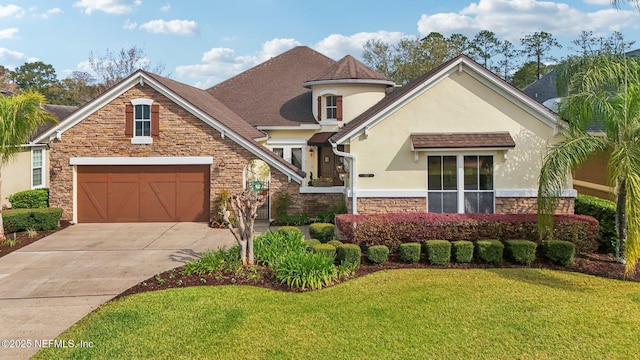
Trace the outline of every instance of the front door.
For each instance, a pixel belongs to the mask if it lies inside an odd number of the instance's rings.
[[[318,147],[319,152],[318,157],[318,177],[327,178],[333,178],[333,186],[343,186],[344,182],[339,179],[339,174],[336,166],[340,164],[340,157],[333,153],[332,147]]]

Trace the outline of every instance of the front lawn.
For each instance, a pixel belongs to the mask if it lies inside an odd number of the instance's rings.
[[[582,274],[539,269],[489,269],[457,270],[405,269],[381,271],[318,291],[301,293],[281,292],[249,286],[204,286],[143,293],[113,301],[88,316],[61,335],[58,339],[91,342],[92,348],[46,349],[36,355],[36,359],[68,358],[247,359],[415,359],[420,358],[471,359],[633,359],[640,353],[637,331],[640,320],[640,283],[599,278]]]

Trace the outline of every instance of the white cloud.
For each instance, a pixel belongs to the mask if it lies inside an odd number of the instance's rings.
[[[125,20],[125,25],[124,23],[123,28],[129,30],[133,30],[137,28],[138,26],[137,22],[133,21],[129,20],[131,19],[126,19],[128,20]]]
[[[35,14],[35,16],[43,19],[47,19],[55,15],[61,14],[63,13],[62,9],[58,8],[50,8],[52,9],[48,9],[46,12],[39,14]]]
[[[123,14],[131,12],[136,7],[142,4],[142,0],[81,0],[73,4],[74,7],[84,8],[84,12],[89,15],[94,11],[100,11],[104,12],[108,14]]]
[[[364,44],[370,40],[381,40],[393,44],[408,36],[400,32],[395,32],[379,31],[377,32],[361,32],[350,36],[346,36],[337,34],[333,34],[329,36],[312,46],[316,50],[323,54],[336,60],[341,58],[348,54],[356,57],[360,57],[362,53]]]
[[[17,28],[7,28],[9,29],[4,29],[0,30],[0,39],[12,39],[19,31],[19,29]]]
[[[611,6],[611,0],[583,0],[584,3],[595,5],[604,5]]]
[[[168,3],[166,4],[160,8],[161,11],[166,12],[170,10],[171,8],[170,4]]]
[[[17,66],[21,65],[25,62],[30,61],[34,61],[34,59],[27,58],[27,56],[20,52],[9,50],[10,49],[0,47],[0,64],[2,64],[8,68],[14,68]]]
[[[593,12],[584,12],[565,3],[533,0],[480,0],[469,5],[457,13],[442,13],[431,15],[423,14],[417,24],[419,33],[424,36],[434,31],[448,35],[452,33],[461,33],[468,36],[472,36],[482,29],[487,29],[495,32],[498,37],[516,42],[525,35],[540,31],[550,32],[555,36],[576,36],[583,30],[590,30],[595,33],[616,30],[635,25],[640,16],[637,12],[609,9]]]
[[[197,34],[198,30],[198,26],[195,21],[181,20],[172,20],[168,21],[162,20],[153,20],[141,25],[140,24],[140,29],[146,30],[147,32],[154,33],[163,34],[186,35],[192,35]]]
[[[0,6],[0,17],[10,17],[14,16],[16,17],[20,17],[24,15],[24,9],[21,7],[16,5],[10,4],[5,6],[1,5]]]

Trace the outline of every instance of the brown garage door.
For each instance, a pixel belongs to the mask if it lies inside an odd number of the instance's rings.
[[[209,221],[209,188],[210,184],[209,165],[188,165],[136,166],[125,165],[121,166],[79,166],[77,172],[78,222],[160,222],[183,221]]]

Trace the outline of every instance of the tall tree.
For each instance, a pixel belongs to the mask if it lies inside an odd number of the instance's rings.
[[[16,95],[7,97],[0,96],[0,199],[1,197],[1,191],[2,177],[1,170],[16,154],[22,150],[21,145],[28,143],[30,135],[36,130],[38,126],[47,122],[55,122],[53,115],[41,108],[41,104],[45,103],[45,99],[43,95],[32,90],[28,90]],[[5,236],[2,218],[2,211],[0,207],[0,240],[4,240]]]
[[[106,90],[139,69],[152,72],[161,75],[165,68],[163,64],[157,65],[152,67],[144,49],[134,46],[128,49],[121,49],[119,52],[115,53],[107,49],[104,55],[95,55],[91,51],[89,61],[91,68],[97,77],[97,80],[102,91]]]
[[[578,48],[569,48],[578,54],[575,54],[578,56],[593,56],[601,54],[622,55],[631,49],[635,41],[626,41],[623,34],[621,32],[615,31],[607,37],[602,36],[598,37],[594,36],[592,31],[582,31],[578,38],[576,38],[570,42]]]
[[[499,50],[499,54],[501,58],[498,63],[499,70],[498,72],[502,78],[506,81],[510,82],[511,78],[510,73],[515,69],[516,65],[516,58],[518,53],[515,48],[513,44],[507,40],[504,40],[500,45]]]
[[[617,236],[616,257],[621,263],[626,259],[626,273],[632,273],[640,256],[640,146],[638,140],[640,136],[640,62],[621,56],[609,56],[600,55],[591,57],[576,57],[568,60],[560,66],[558,73],[558,82],[568,95],[559,103],[559,114],[570,123],[564,134],[564,139],[551,147],[544,160],[539,179],[539,191],[538,204],[541,234],[549,234],[552,224],[551,214],[561,190],[569,178],[571,171],[585,163],[592,155],[607,151],[611,152],[608,168],[609,183],[614,188],[617,206],[616,217]],[[603,129],[601,136],[585,132],[586,125],[595,122]]]
[[[41,61],[31,62],[18,67],[13,71],[10,72],[11,79],[17,86],[20,91],[31,90],[39,92],[47,98],[51,97],[53,94],[51,87],[55,86],[58,82],[57,76],[54,67]]]
[[[500,53],[501,42],[496,36],[494,32],[487,30],[482,30],[473,37],[472,53],[475,60],[482,64],[485,68],[490,69],[494,68],[491,61],[493,57]]]
[[[522,67],[515,72],[512,77],[511,82],[516,88],[522,89],[532,83],[538,80],[537,75],[538,69],[538,65],[535,61],[530,61],[525,63]],[[543,75],[549,72],[553,67],[542,64],[540,70]]]
[[[558,60],[549,53],[554,48],[562,48],[562,45],[558,43],[551,33],[540,31],[542,32],[537,32],[531,35],[526,35],[522,38],[520,40],[523,47],[523,54],[528,58],[534,58],[537,65],[537,80],[542,76],[543,62],[546,61],[556,61]]]
[[[374,70],[384,75],[390,79],[394,78],[393,77],[392,73],[394,57],[394,51],[389,43],[379,40],[368,40],[363,47],[363,59],[366,64]]]

